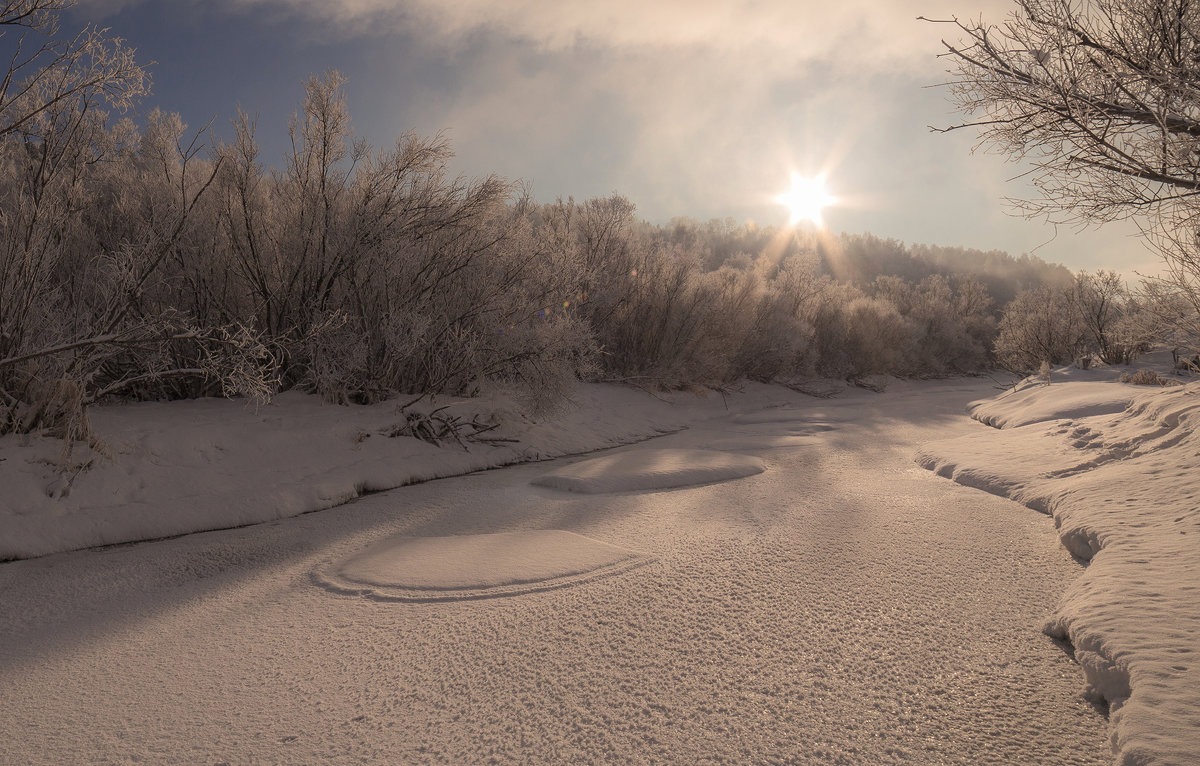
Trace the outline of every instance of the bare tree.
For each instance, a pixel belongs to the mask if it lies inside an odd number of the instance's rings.
[[[1121,276],[1113,271],[1100,270],[1094,273],[1083,272],[1078,275],[1070,294],[1071,303],[1088,336],[1089,345],[1105,364],[1128,363],[1138,349],[1119,329],[1127,308],[1128,294]]]
[[[149,91],[149,74],[135,60],[134,53],[121,39],[107,36],[108,29],[88,26],[70,39],[59,38],[61,11],[76,5],[75,0],[1,0],[0,5],[0,40],[13,33],[17,36],[7,68],[0,80],[0,138],[15,133],[27,136],[39,136],[63,114],[83,114],[103,103],[119,112],[128,109]]]
[[[1177,201],[1193,202],[1200,189],[1200,2],[1188,0],[1016,0],[1017,9],[1003,25],[948,21],[966,36],[965,43],[944,43],[952,63],[951,95],[957,106],[973,119],[945,130],[982,127],[981,142],[1014,158],[1032,161],[1034,179],[1044,197],[1024,203],[1027,212],[1098,221],[1126,217],[1140,211],[1158,211]]]
[[[1058,222],[1097,223],[1133,217],[1166,260],[1169,281],[1183,288],[1200,310],[1200,0],[1016,0],[1016,10],[999,26],[981,21],[942,20],[962,33],[962,42],[944,42],[953,78],[949,84],[952,98],[969,120],[941,130],[981,128],[981,145],[1032,165],[1031,176],[1040,193],[1032,199],[1014,201],[1024,214]]]

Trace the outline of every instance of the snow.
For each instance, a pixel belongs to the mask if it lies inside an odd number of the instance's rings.
[[[1193,764],[1200,749],[1200,474],[1196,469],[1200,446],[1200,384],[1163,388],[1107,382],[1070,380],[1043,385],[1027,381],[1021,389],[972,406],[974,416],[1005,430],[984,429],[959,438],[925,445],[916,456],[921,465],[957,482],[1007,497],[1052,515],[1061,540],[1074,555],[1091,563],[1072,585],[1044,627],[1048,634],[1070,641],[1093,694],[1107,702],[1111,716],[1113,749],[1120,764]]]
[[[783,424],[802,423],[807,424],[812,416],[801,409],[786,407],[777,407],[758,412],[741,414],[734,418],[733,422],[737,424]],[[825,426],[826,430],[830,426]]]
[[[912,463],[915,445],[984,428],[962,414],[967,403],[987,393],[987,381],[894,382],[883,395],[852,389],[836,400],[816,400],[781,389],[749,386],[743,394],[665,401],[634,391],[584,389],[578,410],[508,429],[525,436],[510,458],[689,427],[589,458],[661,450],[718,450],[758,459],[767,470],[741,479],[659,491],[582,494],[537,487],[531,482],[565,463],[534,462],[376,493],[319,513],[140,544],[62,553],[0,564],[0,700],[0,743],[12,763],[685,763],[1103,763],[1108,759],[1105,721],[1081,695],[1081,669],[1038,628],[1082,568],[1060,545],[1048,517],[939,478]],[[573,543],[559,572],[579,572],[503,598],[396,600],[415,579],[470,588],[530,578],[518,555],[472,560],[491,535],[511,533],[501,548],[546,562],[567,539]],[[329,408],[342,436],[273,441],[268,426],[246,425],[246,433],[286,451],[327,450],[330,464],[353,456],[353,430],[369,425],[371,444],[382,435],[353,409]],[[287,461],[242,451],[261,481],[306,483]],[[229,464],[213,460],[210,491],[255,490]],[[602,565],[614,548],[644,556],[641,566]],[[453,445],[440,451],[447,472],[463,452]],[[396,456],[425,447],[389,439]],[[163,438],[159,461],[182,458]],[[133,463],[151,487],[154,463]],[[160,514],[185,513],[183,497]],[[366,477],[346,467],[339,482]],[[764,423],[742,416],[771,411]],[[78,480],[68,499],[87,493]]]
[[[580,761],[913,763],[1103,763],[1191,764],[1200,748],[1200,566],[1199,385],[1159,389],[1120,384],[1113,370],[1062,370],[997,396],[986,381],[892,381],[884,395],[849,388],[831,401],[753,383],[730,395],[650,394],[613,386],[584,386],[572,408],[537,420],[521,417],[502,393],[454,404],[450,412],[500,421],[496,434],[517,443],[436,446],[384,433],[400,418],[392,404],[338,408],[292,393],[259,410],[216,400],[101,408],[92,417],[103,444],[66,456],[79,471],[60,473],[62,443],[34,438],[0,438],[0,557],[42,556],[0,564],[0,700],[0,739],[13,762],[391,762]],[[251,524],[133,546],[69,549]],[[530,463],[366,495],[373,491],[517,462]],[[1085,681],[1110,714],[1108,724],[1081,695]],[[540,460],[616,446],[613,450],[547,463]],[[1026,512],[1005,497],[1054,515]]]
[[[564,466],[534,480],[535,485],[582,493],[603,493],[666,489],[731,480],[761,473],[766,468],[760,459],[749,456],[709,450],[685,449],[647,449],[592,458]]]
[[[333,590],[387,600],[428,601],[509,596],[573,584],[599,576],[621,573],[651,560],[630,550],[563,530],[527,530],[486,534],[418,538],[403,536],[388,538],[344,560],[331,564],[316,575],[317,581]]]
[[[453,403],[447,414],[500,422],[502,426],[486,435],[516,440],[495,445],[473,444],[469,452],[453,444],[438,446],[411,438],[388,438],[389,427],[403,420],[394,403],[345,407],[324,404],[316,397],[287,392],[261,408],[222,399],[136,404],[93,408],[91,422],[102,443],[97,451],[78,444],[65,460],[61,440],[13,436],[0,436],[0,560],[38,556],[56,552],[266,522],[336,506],[367,493],[498,466],[580,453],[653,437],[728,413],[730,405],[749,410],[780,404],[782,389],[751,383],[735,395],[676,393],[653,396],[624,386],[583,386],[569,409],[537,420],[520,415],[503,393]]]
[[[1056,393],[1052,398],[1045,395],[1046,384],[1030,379],[1000,397],[973,403],[967,408],[971,416],[983,423],[998,428],[1011,428],[1064,418],[1079,418],[1120,413],[1126,410],[1137,391],[1137,386],[1112,382],[1092,382],[1050,383]]]

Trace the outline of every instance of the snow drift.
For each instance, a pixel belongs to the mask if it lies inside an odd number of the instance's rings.
[[[458,600],[504,596],[551,589],[628,571],[653,559],[629,550],[564,530],[526,530],[485,534],[438,537],[393,537],[382,541],[353,556],[320,569],[314,574],[318,582],[333,590],[385,600],[414,601]]]
[[[1064,546],[1089,565],[1044,626],[1047,634],[1070,641],[1093,696],[1109,704],[1113,747],[1119,764],[1194,764],[1200,748],[1200,473],[1196,470],[1200,451],[1200,384],[1152,390],[1113,382],[1085,381],[1026,386],[970,408],[977,419],[1002,428],[923,446],[916,458],[919,464],[957,482],[1008,497],[1053,516]]]

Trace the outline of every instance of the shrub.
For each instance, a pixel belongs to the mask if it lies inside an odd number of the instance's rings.
[[[1182,385],[1181,382],[1175,379],[1162,376],[1153,370],[1141,369],[1132,374],[1126,372],[1120,376],[1120,382],[1138,385],[1175,386]]]

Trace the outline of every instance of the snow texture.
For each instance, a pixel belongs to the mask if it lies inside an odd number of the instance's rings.
[[[729,413],[728,406],[750,411],[780,404],[781,389],[751,383],[738,395],[700,397],[686,393],[664,394],[656,398],[627,387],[595,385],[582,387],[568,410],[535,421],[520,414],[503,393],[454,403],[448,413],[502,423],[487,435],[516,440],[491,446],[474,443],[468,452],[452,442],[439,447],[410,437],[388,438],[389,426],[404,421],[392,402],[369,406],[333,406],[299,393],[285,393],[261,409],[222,399],[132,404],[93,408],[91,422],[102,443],[98,452],[78,443],[67,456],[59,439],[0,436],[0,561],[270,521],[337,506],[370,492],[492,467],[586,452],[649,438]]]
[[[534,462],[377,493],[320,513],[146,543],[76,551],[0,564],[0,701],[0,761],[32,766],[69,763],[560,763],[1103,764],[1108,757],[1105,720],[1081,695],[1080,668],[1037,628],[1081,567],[1059,544],[1049,518],[936,477],[911,463],[916,444],[966,434],[981,426],[962,415],[966,404],[987,392],[986,380],[893,382],[884,395],[850,388],[837,400],[816,400],[778,388],[749,386],[743,395],[666,403],[639,392],[586,388],[577,411],[525,427],[522,449],[547,450],[634,439],[659,427],[689,428],[607,454],[723,448],[761,460],[767,470],[752,477],[660,492],[568,493],[531,485],[554,466]],[[329,463],[376,453],[353,449],[362,411],[285,401],[272,411],[211,411],[211,437],[248,462],[259,483],[307,482],[284,458],[324,449]],[[557,572],[606,572],[587,568],[632,550],[653,561],[613,576],[597,576],[509,597],[411,603],[384,598],[391,587],[414,584],[420,567],[443,567],[434,583],[476,586],[529,578],[522,555],[538,559],[539,576],[558,547],[570,553]],[[293,441],[274,441],[262,424],[238,426],[239,418],[285,415],[293,404],[340,431],[326,438],[298,423]],[[255,484],[218,459],[196,465],[192,491],[256,493]],[[382,439],[377,422],[363,445],[386,444],[373,469],[400,477],[422,445]],[[184,445],[204,446],[186,419],[158,412],[160,434],[173,422]],[[116,458],[148,486],[159,486],[154,462]],[[338,573],[377,583],[346,582],[369,597],[346,597],[321,579]],[[236,436],[257,434],[284,457],[241,451]],[[488,566],[470,559],[494,538],[510,540]],[[186,516],[191,499],[178,495],[155,513]],[[183,459],[164,437],[154,454],[166,463]],[[454,447],[438,451],[448,472],[462,453]],[[345,467],[325,474],[345,481],[368,476]],[[16,443],[9,460],[28,455]],[[87,496],[78,481],[69,497]]]
[[[559,468],[535,480],[534,484],[557,489],[590,494],[667,489],[732,480],[758,474],[766,469],[762,461],[751,456],[708,450],[684,449],[645,449],[636,451],[591,458]]]
[[[627,549],[563,530],[526,530],[475,535],[416,538],[403,536],[386,539],[347,559],[331,564],[315,575],[318,582],[334,590],[385,600],[412,601],[436,601],[509,596],[576,584],[598,577],[622,573],[652,560]]]
[[[1003,396],[974,403],[967,409],[971,416],[983,423],[998,428],[1011,428],[1065,418],[1079,418],[1120,413],[1126,410],[1137,391],[1137,386],[1108,381],[1104,382],[1085,381],[1050,383],[1055,390],[1054,396],[1046,396],[1046,384],[1031,378]]]
[[[962,484],[1005,496],[1052,515],[1062,542],[1076,557],[1091,563],[1066,594],[1045,626],[1047,634],[1070,641],[1094,696],[1107,702],[1111,716],[1111,742],[1118,764],[1195,764],[1200,756],[1200,472],[1196,471],[1200,445],[1200,384],[1168,388],[1130,386],[1114,382],[1063,382],[1044,385],[1027,382],[1021,390],[971,406],[976,417],[1005,430],[986,429],[955,439],[925,445],[916,456],[920,465]]]

